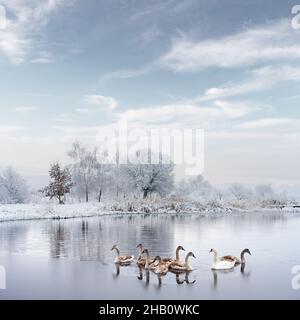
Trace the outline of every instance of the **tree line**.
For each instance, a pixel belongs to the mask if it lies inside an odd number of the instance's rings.
[[[91,198],[95,201],[101,202],[103,194],[127,197],[129,196],[146,198],[155,193],[165,198],[172,190],[174,186],[174,166],[171,162],[166,164],[160,161],[156,164],[151,164],[150,161],[152,154],[147,151],[142,151],[137,153],[134,163],[122,164],[111,164],[105,153],[103,153],[97,148],[90,148],[76,141],[68,152],[71,162],[70,164],[63,168],[59,163],[52,164],[49,173],[51,180],[50,184],[40,191],[51,199],[56,198],[60,204],[64,203],[67,194],[70,194],[81,202],[89,202]]]
[[[77,202],[100,202],[104,199],[146,199],[155,194],[162,198],[170,197],[175,201],[185,201],[196,202],[215,207],[224,204],[243,206],[254,203],[264,206],[279,205],[290,200],[282,193],[276,193],[270,184],[262,184],[252,187],[236,183],[222,188],[214,187],[200,175],[186,178],[175,183],[174,174],[174,166],[171,162],[167,164],[160,161],[156,164],[151,164],[150,159],[152,154],[146,151],[137,152],[134,163],[122,164],[111,164],[107,156],[100,148],[90,147],[75,140],[68,152],[70,163],[64,167],[59,163],[54,163],[50,166],[49,175],[50,183],[39,191],[39,195],[51,199],[55,199],[60,204],[66,203],[67,197]],[[0,204],[14,204],[30,202],[30,190],[24,178],[13,168],[9,167],[0,172]],[[162,159],[162,155],[159,155],[158,159]]]

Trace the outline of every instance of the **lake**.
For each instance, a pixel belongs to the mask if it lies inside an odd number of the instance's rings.
[[[0,290],[0,299],[300,299],[300,291],[292,288],[292,268],[296,265],[300,265],[300,216],[295,214],[256,213],[252,214],[203,217],[195,215],[123,215],[81,219],[4,222],[0,223],[0,265],[4,266],[6,271],[6,290]],[[141,242],[149,249],[151,256],[175,256],[176,245],[181,245],[188,251],[194,252],[196,259],[190,258],[194,270],[188,274],[177,275],[170,273],[160,278],[152,272],[148,273],[138,269],[134,263],[130,266],[117,268],[114,263],[114,255],[110,250],[113,244],[118,244],[122,253],[138,255],[136,247]],[[230,271],[211,271],[212,256],[208,251],[215,247],[221,255],[230,254],[239,255],[242,249],[250,248],[252,255],[247,255],[245,268],[238,267]],[[185,254],[181,252],[182,259]]]

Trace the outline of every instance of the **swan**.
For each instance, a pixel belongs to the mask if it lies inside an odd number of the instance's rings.
[[[213,263],[211,267],[212,270],[221,270],[232,269],[235,265],[235,260],[231,261],[224,260],[222,261],[218,256],[218,254],[216,250],[211,248],[210,253],[214,253],[214,258]]]
[[[156,260],[157,259],[155,259],[151,261],[150,262],[150,257],[148,249],[144,249],[141,253],[141,254],[145,254],[146,256],[145,260],[145,264],[144,266],[146,270],[153,270],[157,267]]]
[[[113,245],[113,248],[112,246],[111,251],[115,250],[117,254],[116,258],[115,258],[114,262],[118,264],[128,265],[131,264],[134,258],[134,256],[128,255],[120,255],[120,251],[117,245]]]
[[[192,267],[189,263],[189,258],[192,257],[196,258],[193,252],[189,252],[186,256],[185,261],[183,262],[177,261],[173,261],[169,266],[169,267],[171,271],[180,272],[190,271],[194,269]]]
[[[162,261],[169,264],[169,265],[178,263],[182,263],[184,262],[180,262],[179,253],[181,250],[184,251],[186,250],[180,245],[176,248],[176,257],[175,259],[171,258],[164,258]]]
[[[235,265],[245,264],[245,255],[246,253],[250,255],[252,255],[251,254],[250,250],[246,248],[246,249],[243,250],[240,255],[240,258],[237,257],[232,255],[227,255],[220,258],[220,260],[225,261],[231,261],[229,262],[235,261]]]
[[[141,244],[138,244],[136,248],[139,249],[140,252],[136,262],[139,267],[144,267],[146,263],[146,258],[142,256],[142,251],[143,253],[144,248],[143,244],[139,243]]]
[[[160,256],[156,256],[154,260],[155,261],[159,262],[158,263],[153,270],[155,274],[163,275],[167,274],[168,270],[168,265],[162,262],[162,258]]]

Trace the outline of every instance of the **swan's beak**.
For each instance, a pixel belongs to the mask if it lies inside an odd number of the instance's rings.
[[[185,251],[187,251],[183,248],[182,246],[182,250]]]
[[[192,255],[195,259],[196,258],[194,254]]]
[[[213,252],[212,249],[208,252],[210,253]]]

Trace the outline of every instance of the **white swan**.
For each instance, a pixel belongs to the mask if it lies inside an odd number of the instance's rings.
[[[211,248],[210,253],[214,253],[214,257],[212,266],[211,267],[212,270],[225,270],[234,268],[235,264],[235,260],[231,261],[229,261],[223,260],[223,261],[219,259],[217,251],[214,249],[212,249]]]

